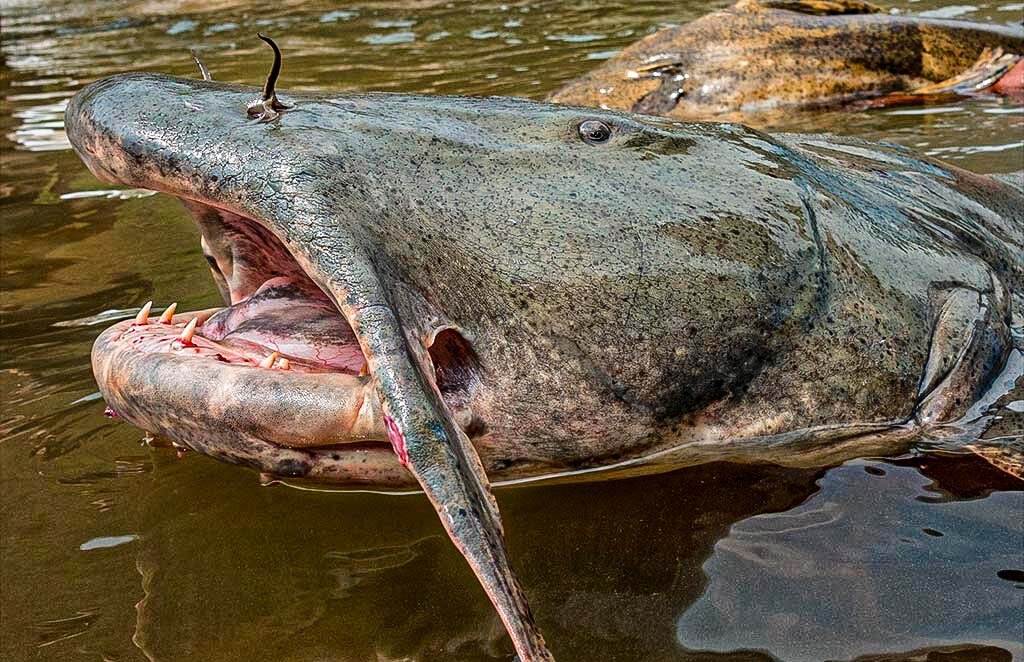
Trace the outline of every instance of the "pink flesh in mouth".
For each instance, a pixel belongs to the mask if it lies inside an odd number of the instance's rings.
[[[324,372],[359,374],[365,365],[365,360],[350,326],[328,297],[314,285],[290,277],[274,277],[266,281],[253,293],[230,306],[220,309],[195,326],[192,334],[184,323],[173,324],[149,319],[145,313],[125,330],[121,340],[132,344],[137,351],[148,353],[170,353],[196,356],[231,364],[239,364],[309,373]]]

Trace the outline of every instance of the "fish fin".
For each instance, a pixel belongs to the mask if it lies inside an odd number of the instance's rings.
[[[985,48],[973,65],[964,71],[945,80],[923,86],[910,91],[912,95],[928,97],[946,95],[952,95],[963,96],[978,93],[992,87],[1021,60],[1022,56],[1005,52],[999,47],[994,49]]]
[[[1009,328],[1004,315],[1007,305],[1006,294],[1000,283],[994,282],[992,291],[985,292],[963,287],[954,287],[933,293],[933,301],[938,302],[928,356],[920,384],[915,418],[920,425],[927,425],[954,420],[964,414],[999,371],[1011,347]]]
[[[1005,73],[1001,75],[998,81],[990,88],[986,91],[1011,97],[1017,99],[1024,96],[1024,55],[1018,54],[1018,59],[1014,65]]]
[[[963,417],[979,401],[991,397],[982,392],[999,382],[1006,382],[998,390],[1009,388],[1009,396],[1016,399],[1021,385],[1018,349],[1006,320],[1008,294],[994,278],[993,290],[988,293],[960,287],[938,291],[933,299],[939,302],[929,353],[921,383],[919,400],[915,417],[920,424],[941,423]],[[1005,407],[998,415],[989,417],[996,427],[987,427],[986,435],[995,432],[997,436],[958,442],[956,447],[972,452],[1006,473],[1024,481],[1024,414]],[[984,411],[992,411],[991,407],[984,407]]]
[[[661,82],[657,88],[643,95],[629,110],[634,113],[650,115],[662,115],[666,116],[677,106],[679,101],[685,96],[685,92],[680,81],[675,80],[674,76],[661,74]],[[661,71],[672,71],[668,66]]]
[[[784,10],[813,15],[871,14],[876,13],[888,13],[886,9],[865,0],[741,0],[733,6],[742,9],[750,9],[763,8]]]
[[[880,108],[901,105],[917,105],[927,103],[942,103],[981,93],[999,94],[1014,97],[1024,95],[1024,56],[1004,52],[1000,47],[993,49],[985,48],[974,64],[962,72],[944,80],[924,85],[908,91],[895,92],[878,97],[854,102],[852,106],[859,109]]]

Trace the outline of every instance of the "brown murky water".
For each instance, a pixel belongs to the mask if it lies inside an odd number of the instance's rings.
[[[725,3],[653,2],[364,3],[341,7],[315,2],[80,2],[4,0],[2,108],[2,388],[2,621],[0,657],[9,660],[509,660],[512,653],[489,603],[422,497],[304,491],[282,486],[261,487],[253,472],[140,445],[141,431],[104,417],[88,364],[89,344],[108,320],[124,317],[149,298],[195,310],[218,301],[190,221],[169,198],[118,195],[92,178],[70,151],[62,131],[62,109],[72,92],[98,77],[135,68],[195,76],[188,50],[195,47],[219,80],[260,83],[268,55],[253,33],[270,32],[285,47],[284,87],[540,96],[658,26],[696,17]],[[1021,485],[969,455],[857,461],[826,472],[713,464],[658,476],[602,483],[523,487],[498,491],[513,559],[558,660],[850,660],[860,655],[944,646],[960,649],[941,660],[1024,660],[1024,496]],[[1024,113],[999,101],[979,100],[929,108],[793,117],[789,129],[847,132],[902,143],[984,173],[1024,168]],[[1001,0],[977,6],[898,0],[897,8],[986,21],[1021,21],[1024,4]]]

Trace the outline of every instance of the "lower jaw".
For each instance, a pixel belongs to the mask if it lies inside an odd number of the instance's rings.
[[[125,340],[135,322],[125,321],[111,327],[98,336],[92,351],[93,370],[105,400],[115,413],[142,429],[169,438],[178,446],[233,463],[246,465],[276,477],[306,478],[338,484],[413,487],[416,482],[389,446],[372,377],[335,372],[313,373],[263,369],[255,366],[228,364],[182,352],[142,352]],[[179,326],[196,317],[200,325],[219,309],[176,315],[169,323]]]

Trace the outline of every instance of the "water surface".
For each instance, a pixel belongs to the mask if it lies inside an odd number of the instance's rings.
[[[725,2],[368,2],[343,6],[317,2],[78,2],[5,0],[2,6],[2,310],[0,447],[3,538],[0,657],[12,660],[509,660],[512,650],[489,603],[422,497],[302,491],[282,486],[262,487],[251,471],[141,445],[141,431],[104,418],[87,359],[91,341],[107,323],[131,314],[148,299],[198,310],[218,302],[191,223],[174,200],[138,192],[120,193],[94,179],[70,151],[61,126],[66,99],[91,80],[131,68],[196,76],[188,51],[194,47],[219,80],[259,84],[268,67],[267,48],[253,37],[257,30],[273,34],[285,48],[284,88],[513,95],[537,98],[656,28],[697,17]],[[862,460],[826,472],[717,464],[615,482],[521,487],[499,491],[512,557],[558,660],[849,660],[858,656],[943,646],[947,660],[1024,660],[1024,494],[1017,483],[973,456]],[[983,173],[1024,168],[1024,114],[996,99],[921,108],[792,116],[781,128],[851,133],[901,143]],[[897,9],[995,22],[1020,21],[1024,5],[1003,1],[974,5],[899,0]],[[1004,423],[1002,434],[1020,434],[1020,420]]]

